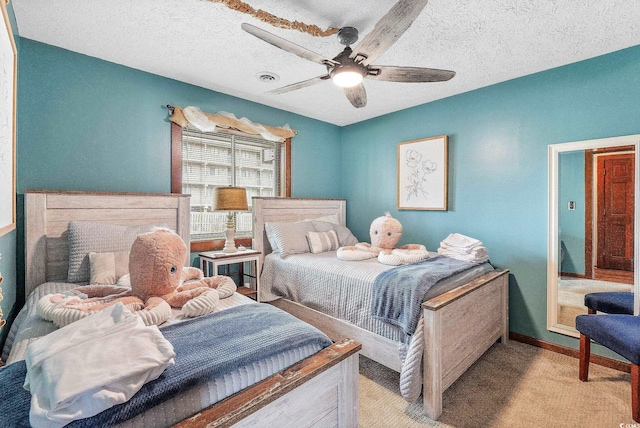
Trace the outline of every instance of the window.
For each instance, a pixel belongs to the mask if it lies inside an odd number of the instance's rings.
[[[246,188],[249,206],[251,211],[251,197],[256,196],[290,196],[290,138],[283,142],[275,142],[233,131],[225,132],[203,132],[191,127],[181,127],[172,123],[172,192],[191,194],[191,241],[196,243],[196,248],[191,251],[201,251],[223,246],[227,213],[212,211],[213,189],[220,186],[237,186]],[[249,238],[244,245],[249,245],[252,234],[252,212],[236,213],[236,239]],[[198,242],[214,243],[211,245],[197,245]]]

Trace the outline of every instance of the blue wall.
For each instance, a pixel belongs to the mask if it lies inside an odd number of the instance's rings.
[[[93,58],[26,39],[21,39],[18,102],[17,179],[18,205],[22,208],[24,189],[90,190],[170,193],[170,126],[166,104],[199,106],[202,110],[212,112],[224,110],[259,123],[277,126],[288,124],[299,132],[292,145],[292,195],[297,196],[320,197],[340,197],[340,136],[340,128],[330,124]],[[17,268],[5,269],[5,265],[14,264],[17,240],[18,251],[22,251],[23,235],[23,214],[18,210],[18,231],[0,239],[0,252],[4,253],[0,267],[5,278],[3,309],[7,314],[16,301],[21,304],[22,296],[24,260],[21,256],[17,261]],[[5,285],[18,283],[17,289]]]
[[[493,264],[510,269],[511,331],[575,347],[576,340],[546,331],[547,144],[640,133],[640,46],[437,101],[342,128],[275,109],[28,40],[21,39],[18,117],[18,197],[28,188],[168,192],[170,188],[170,129],[165,104],[196,105],[207,111],[225,110],[271,126],[288,123],[299,132],[293,144],[293,196],[324,197],[344,197],[348,199],[348,224],[360,239],[368,241],[368,227],[373,218],[389,211],[404,224],[405,234],[402,243],[424,243],[433,251],[448,233],[458,232],[482,239],[489,249]],[[396,149],[399,142],[445,134],[449,136],[449,210],[445,212],[396,210]],[[11,255],[13,244],[0,240],[0,249]],[[24,262],[18,257],[18,273]]]
[[[3,299],[0,303],[0,307],[3,313],[3,319],[10,321],[17,311],[16,304],[17,263],[16,265],[17,235],[16,229],[0,237],[0,253],[2,258],[0,260],[0,272],[4,279],[0,286],[2,289]],[[11,3],[7,5],[7,10],[18,53],[20,50],[20,41],[12,5]],[[8,325],[0,330],[0,345],[3,343],[9,329]]]
[[[28,188],[115,191],[170,192],[170,126],[166,104],[199,106],[203,111],[214,112],[224,110],[259,123],[277,126],[287,124],[299,132],[292,146],[292,191],[295,195],[337,197],[340,191],[339,165],[335,160],[340,158],[340,127],[176,81],[82,55],[23,38],[20,54],[21,63],[18,110],[20,114],[18,157],[18,193]]]
[[[509,81],[345,127],[342,136],[342,160],[342,195],[348,199],[348,224],[360,240],[368,240],[368,228],[371,221],[388,210],[404,225],[403,243],[423,243],[433,251],[450,232],[459,232],[482,240],[489,249],[491,261],[497,266],[510,269],[510,329],[515,332],[574,347],[578,344],[575,339],[549,332],[546,326],[547,173],[547,148],[550,144],[640,133],[640,45],[604,56]],[[427,211],[397,211],[396,206],[396,143],[443,134],[449,135],[449,210],[445,212]]]
[[[565,152],[559,153],[559,223],[560,231],[559,238],[564,256],[561,265],[561,272],[585,275],[585,186],[584,182],[585,176],[585,154],[583,150],[575,152]],[[576,202],[575,210],[569,210],[568,206],[570,201]]]
[[[3,314],[2,318],[10,322],[12,318],[17,310],[14,306],[16,302],[16,285],[17,281],[16,268],[16,239],[17,233],[15,230],[0,237],[0,252],[1,256],[0,265],[0,272],[3,278],[2,284],[1,284],[3,299],[0,304],[2,309]],[[0,344],[2,344],[9,330],[9,324],[0,329]]]

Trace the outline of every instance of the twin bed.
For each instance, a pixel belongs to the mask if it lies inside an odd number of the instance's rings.
[[[358,356],[359,344],[353,341],[341,341],[321,349],[313,346],[282,352],[275,351],[270,358],[247,367],[240,367],[225,376],[189,389],[119,425],[130,427],[180,426],[185,427],[210,426],[287,426],[286,421],[292,426],[330,426],[355,427],[358,423]],[[23,359],[29,344],[54,330],[52,323],[39,319],[34,307],[41,295],[69,290],[76,285],[67,282],[70,247],[88,244],[84,242],[69,242],[69,221],[134,227],[152,225],[168,227],[178,233],[188,245],[189,241],[189,197],[183,195],[26,191],[25,199],[25,292],[27,303],[12,325],[3,352],[3,359],[9,364],[0,370],[6,370]],[[231,297],[221,300],[211,318],[239,306],[258,305],[255,301],[236,293]],[[219,353],[233,352],[220,347],[211,351]],[[239,331],[252,328],[245,324],[237,326]]]
[[[423,305],[421,322],[409,338],[395,327],[369,317],[371,286],[375,277],[390,267],[381,265],[374,259],[368,261],[348,262],[336,259],[335,252],[316,254],[293,254],[283,258],[273,254],[266,227],[269,223],[282,225],[283,235],[296,228],[285,224],[317,219],[322,220],[332,218],[343,227],[346,222],[346,200],[336,199],[253,198],[254,232],[253,248],[262,252],[262,269],[260,298],[319,328],[335,341],[350,338],[362,343],[362,354],[396,371],[401,373],[401,389],[406,388],[409,395],[417,398],[415,381],[420,378],[420,363],[423,370],[422,392],[425,415],[434,420],[442,414],[442,393],[457,379],[490,347],[499,339],[504,343],[508,340],[508,270],[475,271],[457,275],[456,282],[441,282],[434,286]]]
[[[365,317],[356,310],[350,320],[341,320],[318,305],[296,302],[296,292],[279,284],[299,282],[297,278],[286,273],[279,264],[287,261],[273,253],[264,229],[267,223],[287,223],[330,217],[344,229],[346,218],[346,201],[333,199],[253,198],[254,232],[253,248],[262,251],[259,267],[263,272],[259,300],[267,302],[322,330],[334,342],[326,348],[292,352],[298,356],[276,354],[273,361],[257,365],[270,367],[268,373],[260,368],[248,375],[243,370],[185,391],[125,422],[120,426],[177,426],[186,427],[209,426],[323,426],[356,427],[358,423],[358,352],[396,371],[422,364],[424,382],[420,381],[425,415],[436,420],[442,412],[442,393],[499,338],[504,342],[508,339],[508,270],[476,270],[472,276],[458,275],[456,281],[435,287],[423,305],[421,320],[413,335],[378,330],[357,320]],[[175,230],[189,245],[189,197],[184,195],[27,191],[25,195],[25,292],[27,303],[12,325],[2,356],[9,364],[24,358],[28,344],[54,330],[52,324],[38,318],[33,307],[41,295],[68,289],[76,285],[67,283],[70,245],[68,231],[70,221],[132,226],[159,225]],[[236,293],[230,298],[221,300],[215,311],[258,303]],[[353,296],[361,295],[349,281],[335,288],[346,306],[359,304],[347,303]],[[355,272],[365,266],[340,262],[351,277],[377,276]],[[331,290],[334,278],[326,275],[319,285]],[[297,254],[286,259],[304,259],[309,254]],[[379,272],[382,267],[373,260],[372,270]],[[326,259],[331,257],[330,252],[316,255]],[[251,325],[242,325],[239,329],[249,329]],[[249,377],[254,381],[239,382]]]

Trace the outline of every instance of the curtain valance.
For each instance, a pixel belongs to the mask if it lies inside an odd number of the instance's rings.
[[[287,125],[280,127],[267,126],[255,123],[244,117],[240,119],[236,118],[233,114],[227,112],[207,113],[202,112],[198,107],[189,106],[182,109],[177,106],[168,106],[172,113],[169,119],[178,125],[184,127],[190,124],[201,131],[206,132],[214,132],[217,126],[224,129],[232,129],[253,135],[260,135],[265,139],[271,141],[283,141],[294,136],[298,133],[293,130]]]

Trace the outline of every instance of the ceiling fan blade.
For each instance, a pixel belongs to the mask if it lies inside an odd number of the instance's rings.
[[[369,67],[369,73],[365,76],[371,79],[396,82],[436,82],[447,81],[454,77],[456,73],[453,71],[437,69],[416,67],[381,66],[375,65]]]
[[[260,39],[272,45],[305,59],[324,65],[337,65],[338,63],[332,59],[328,59],[323,56],[273,34],[247,23],[242,23],[241,25],[242,29]]]
[[[389,11],[389,12],[378,21],[371,32],[359,43],[350,56],[353,59],[357,59],[358,55],[364,58],[361,63],[367,65],[371,63],[395,43],[398,39],[411,25],[427,4],[428,0],[399,0]]]
[[[361,83],[353,87],[343,88],[346,96],[354,107],[358,108],[365,107],[367,102],[366,92],[364,87]]]
[[[292,84],[276,89],[266,92],[266,94],[275,95],[281,94],[313,85],[321,82],[325,80],[329,80],[331,76],[327,75],[320,76],[310,79]]]

